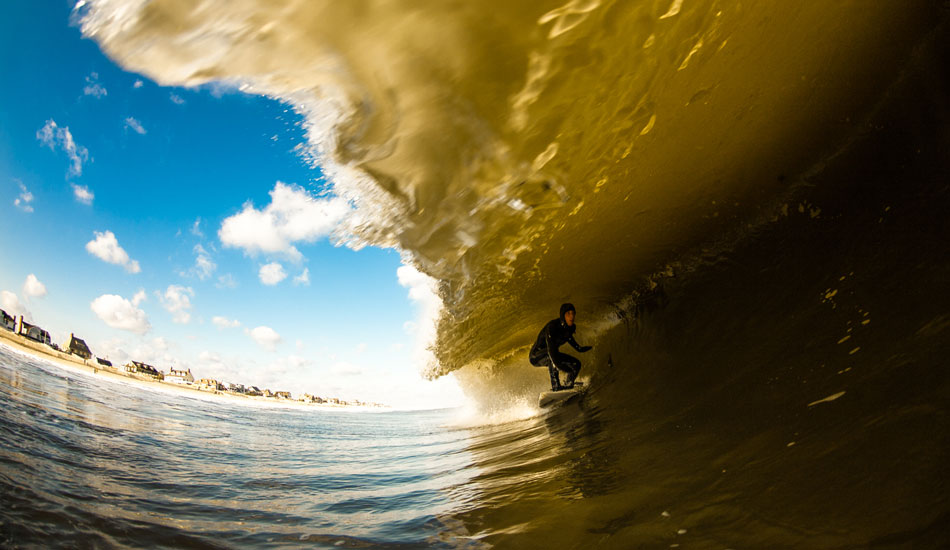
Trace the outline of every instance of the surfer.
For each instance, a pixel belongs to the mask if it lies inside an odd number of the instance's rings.
[[[581,362],[575,357],[559,352],[558,348],[565,343],[569,343],[577,351],[583,353],[591,350],[593,346],[580,346],[575,340],[573,335],[576,330],[574,322],[576,314],[574,306],[569,303],[561,304],[559,318],[550,321],[541,330],[529,354],[529,360],[533,366],[548,366],[553,391],[573,388],[575,380],[581,367]],[[567,384],[561,386],[558,370],[563,371],[568,374]]]

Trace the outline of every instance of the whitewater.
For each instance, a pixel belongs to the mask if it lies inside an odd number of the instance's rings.
[[[130,516],[103,546],[144,546],[128,532],[166,533],[165,546],[270,546],[574,548],[939,548],[950,544],[947,354],[950,350],[950,223],[947,7],[937,1],[764,3],[674,0],[533,2],[87,0],[76,6],[75,23],[121,66],[165,85],[222,85],[286,102],[304,117],[309,157],[332,182],[325,198],[348,203],[334,239],[342,245],[396,247],[406,262],[433,279],[440,301],[427,377],[453,373],[487,424],[458,428],[450,412],[345,418],[329,433],[317,433],[328,419],[272,411],[273,425],[251,420],[234,461],[244,473],[274,485],[248,487],[229,473],[203,489],[157,467],[138,472],[136,482],[78,459],[90,450],[57,433],[67,430],[81,441],[119,413],[98,389],[83,387],[71,406],[58,406],[43,385],[73,387],[58,373],[35,374],[35,392],[17,391],[18,371],[39,368],[4,355],[4,500],[3,533],[8,545],[40,546],[48,535],[107,533],[103,513],[83,513],[113,484],[146,483],[147,495],[108,489]],[[547,375],[527,363],[527,352],[539,329],[568,300],[578,307],[578,341],[595,345],[582,359],[590,389],[583,399],[546,415],[534,407]],[[327,437],[347,437],[380,474],[359,499],[335,484],[332,458],[315,465],[292,444],[268,476],[256,469],[278,453],[254,441],[274,430],[303,450]],[[212,444],[188,432],[136,436],[133,427],[112,437],[138,454],[181,444],[196,472],[222,461]],[[21,474],[50,463],[47,486],[30,489]],[[223,408],[216,421],[222,431],[243,416]],[[132,418],[165,413],[129,403]],[[173,502],[189,505],[188,521],[175,520]],[[257,525],[234,523],[254,510]],[[292,515],[296,528],[268,510]],[[188,423],[196,413],[174,408]]]

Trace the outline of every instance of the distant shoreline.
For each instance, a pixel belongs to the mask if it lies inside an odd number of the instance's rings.
[[[389,407],[333,404],[335,403],[315,403],[279,398],[252,396],[217,390],[204,390],[192,386],[155,380],[144,375],[125,372],[121,367],[110,367],[99,364],[95,358],[85,360],[78,356],[59,351],[4,329],[0,328],[0,344],[12,351],[45,361],[58,367],[120,383],[131,383],[141,388],[156,391],[166,391],[187,397],[225,402],[248,406],[264,406],[278,408],[292,407],[313,410],[357,411],[374,411],[389,410]]]

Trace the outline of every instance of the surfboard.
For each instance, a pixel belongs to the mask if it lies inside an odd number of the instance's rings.
[[[545,408],[558,406],[565,403],[582,394],[586,387],[581,384],[577,384],[574,388],[563,390],[542,392],[539,397],[539,408]]]

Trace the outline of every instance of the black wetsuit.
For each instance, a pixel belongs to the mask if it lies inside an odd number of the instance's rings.
[[[577,325],[568,325],[564,319],[565,312],[575,310],[570,304],[564,304],[561,309],[560,317],[547,323],[540,332],[530,352],[529,359],[533,366],[548,366],[551,379],[552,390],[556,391],[563,388],[559,381],[558,370],[568,373],[567,387],[572,387],[581,367],[581,363],[577,358],[560,352],[558,348],[565,343],[570,344],[576,351],[583,352],[589,350],[590,346],[580,346],[573,337]]]

